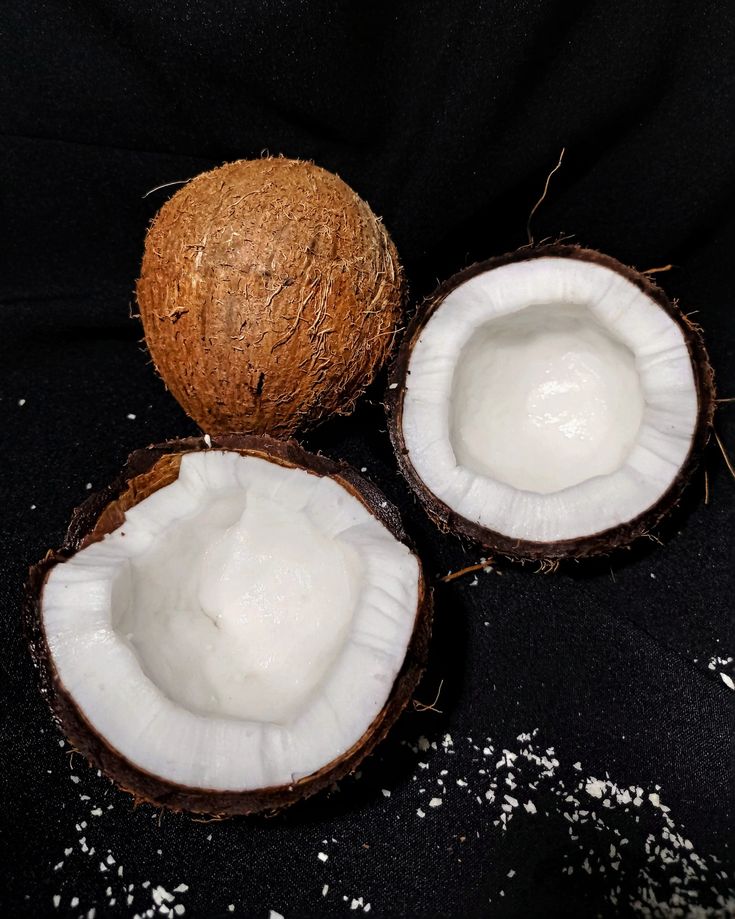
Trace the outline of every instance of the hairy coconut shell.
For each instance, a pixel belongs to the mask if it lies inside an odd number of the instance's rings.
[[[428,515],[442,530],[469,538],[495,553],[515,560],[556,561],[567,558],[579,559],[607,554],[649,534],[678,503],[682,492],[696,467],[710,436],[716,403],[714,377],[699,326],[691,322],[649,277],[607,255],[577,245],[551,243],[528,247],[469,266],[444,282],[427,298],[409,324],[391,371],[386,399],[390,436],[401,471],[421,501]],[[440,500],[425,486],[413,466],[403,438],[402,422],[406,377],[413,347],[425,326],[450,292],[477,275],[507,264],[548,256],[577,259],[598,264],[621,274],[655,302],[681,329],[691,359],[698,400],[697,420],[688,454],[675,479],[659,500],[636,517],[616,527],[575,539],[552,542],[536,542],[520,540],[486,528],[461,516]]]
[[[56,721],[72,746],[136,800],[175,810],[225,816],[278,810],[324,789],[354,770],[384,737],[408,703],[426,665],[432,618],[432,598],[419,561],[419,593],[413,633],[402,665],[386,703],[358,743],[318,771],[287,786],[269,787],[245,792],[212,790],[184,786],[143,770],[126,758],[93,728],[59,678],[45,636],[41,608],[44,586],[50,571],[89,544],[99,540],[123,523],[126,510],[176,479],[183,454],[209,448],[201,438],[185,438],[147,447],[132,454],[119,477],[107,488],[89,497],[74,513],[63,545],[30,569],[26,590],[23,618],[32,656],[40,675],[41,692],[49,704]],[[397,511],[376,487],[359,476],[350,466],[307,452],[292,441],[281,441],[265,436],[229,435],[213,437],[211,447],[264,458],[284,466],[300,468],[319,476],[330,476],[357,498],[400,541],[409,544]]]
[[[310,163],[281,157],[230,163],[196,177],[166,201],[148,231],[137,294],[147,344],[161,377],[187,413],[207,432],[269,433],[283,438],[311,427],[332,414],[350,412],[391,351],[403,303],[403,275],[394,245],[367,203],[337,176]]]

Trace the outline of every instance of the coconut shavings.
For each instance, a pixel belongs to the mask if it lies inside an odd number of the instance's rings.
[[[97,805],[89,813],[96,818],[90,826],[85,819],[76,821],[77,845],[64,847],[64,859],[51,866],[63,885],[61,892],[53,895],[52,901],[56,909],[75,909],[79,916],[94,919],[98,913],[105,915],[114,907],[123,904],[129,908],[130,919],[151,919],[158,915],[182,917],[187,911],[180,895],[188,892],[189,886],[181,881],[171,891],[161,884],[146,880],[138,884],[125,878],[126,872],[119,855],[106,848],[102,849],[101,836],[93,836],[104,832],[104,821],[112,809],[113,805]],[[78,891],[68,891],[70,881],[81,876],[87,880],[86,887],[92,889],[93,904],[84,905]],[[90,795],[80,793],[79,798],[83,805],[90,800]],[[71,778],[75,786],[80,783],[80,777],[72,773]],[[99,877],[97,891],[90,882]],[[93,859],[98,849],[103,850]],[[155,813],[152,818],[159,819]]]
[[[426,831],[452,816],[452,804],[458,796],[482,813],[487,832],[455,837],[464,846],[478,845],[488,852],[502,845],[508,834],[537,820],[556,823],[557,831],[568,834],[569,844],[555,869],[581,884],[593,884],[595,897],[604,897],[606,909],[615,914],[638,915],[648,919],[708,919],[735,914],[735,897],[730,879],[715,856],[701,853],[673,813],[661,785],[624,784],[607,773],[589,770],[581,760],[567,760],[533,730],[509,738],[420,735],[415,742],[402,744],[410,751],[422,782],[406,782],[401,789],[377,789],[396,811],[396,820],[427,822]],[[93,820],[76,819],[77,845],[65,848],[63,859],[48,863],[61,884],[51,901],[56,910],[75,909],[78,916],[103,915],[123,903],[131,919],[154,919],[158,916],[183,917],[187,911],[182,895],[189,894],[189,885],[126,878],[120,852],[104,848],[100,831],[109,813],[106,803],[90,807],[83,799],[83,814],[102,812]],[[311,894],[316,899],[335,896],[349,913],[390,915],[390,904],[377,902],[382,892],[350,889],[320,877]],[[526,885],[532,881],[524,863],[505,865],[501,889],[490,891],[489,902],[512,897],[514,885]],[[87,904],[68,884],[73,877],[99,877],[98,889]],[[317,861],[340,867],[338,840],[333,838],[321,840],[323,848],[316,853]],[[282,914],[270,909],[269,919],[279,919]],[[234,914],[234,903],[223,908]],[[345,850],[346,859],[355,855]]]
[[[450,808],[447,796],[465,795],[486,813],[486,820],[501,837],[523,822],[541,819],[560,822],[568,834],[572,852],[565,854],[561,874],[595,877],[597,897],[601,888],[609,906],[617,912],[632,913],[651,919],[662,916],[673,919],[716,917],[735,914],[735,898],[728,875],[720,869],[717,857],[701,855],[672,814],[661,786],[625,785],[587,771],[580,760],[566,766],[552,747],[538,743],[538,730],[520,733],[512,744],[501,745],[489,736],[480,745],[468,737],[455,741],[447,734],[441,744],[428,744],[437,755],[427,755],[425,738],[404,745],[423,758],[417,764],[423,769],[422,780],[442,788],[443,798],[431,798]],[[462,777],[448,781],[450,757],[466,741],[477,771],[468,773],[465,761]],[[522,868],[510,868],[506,878],[525,882]],[[427,817],[421,806],[415,812],[418,819]],[[414,784],[407,787],[414,794],[424,791]],[[494,896],[506,897],[508,887]]]

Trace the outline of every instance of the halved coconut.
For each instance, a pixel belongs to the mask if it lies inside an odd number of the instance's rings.
[[[699,331],[648,278],[602,254],[570,245],[552,244],[510,254],[470,267],[444,283],[412,321],[392,373],[388,401],[391,435],[401,468],[431,516],[444,528],[469,537],[502,554],[522,559],[554,559],[602,554],[648,533],[677,500],[709,435],[714,407],[713,376]]]
[[[122,787],[157,805],[206,813],[232,814],[279,808],[323,788],[352,770],[386,733],[407,702],[423,669],[430,627],[430,599],[417,556],[407,547],[397,513],[377,490],[344,465],[305,452],[296,445],[263,437],[227,435],[213,439],[210,450],[199,440],[174,441],[133,453],[120,480],[77,510],[64,545],[31,570],[27,615],[34,658],[42,671],[44,691],[69,741]]]

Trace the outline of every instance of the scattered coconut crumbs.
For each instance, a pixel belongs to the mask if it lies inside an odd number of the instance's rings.
[[[569,837],[570,848],[558,870],[564,875],[592,877],[612,914],[636,915],[649,919],[711,919],[735,915],[734,883],[715,856],[700,853],[667,804],[663,787],[620,783],[608,774],[587,770],[581,760],[566,763],[535,729],[518,734],[514,740],[487,737],[419,736],[415,742],[402,742],[413,757],[421,782],[406,782],[399,795],[381,787],[383,797],[392,797],[397,820],[425,820],[428,808],[434,811],[427,830],[451,815],[452,800],[459,796],[482,812],[486,833],[457,837],[464,847],[478,845],[491,855],[514,828],[539,820],[554,821]],[[78,795],[94,819],[89,827],[85,819],[76,818],[77,845],[64,848],[63,858],[49,863],[61,885],[51,899],[55,909],[75,909],[75,915],[92,919],[124,904],[131,919],[154,919],[158,915],[183,917],[187,910],[183,900],[191,889],[184,881],[168,887],[150,880],[135,882],[126,879],[120,853],[104,848],[95,859],[95,846],[102,848],[98,834],[109,812],[107,804],[89,807],[90,795]],[[91,872],[101,879],[93,903],[84,904],[78,894],[67,893],[68,878]],[[374,899],[385,891],[342,891],[336,892],[351,912],[371,912]],[[508,883],[527,884],[531,882],[523,864],[507,868],[503,889],[490,894],[490,900],[509,895]],[[721,668],[731,666],[733,658],[716,657],[709,669],[718,673],[732,690],[735,684]],[[327,897],[331,886],[321,878],[312,895]],[[340,870],[339,841],[332,837],[321,845],[335,844],[335,870]],[[462,772],[454,772],[453,765],[461,747]],[[316,858],[324,864],[332,857],[321,849]],[[280,913],[270,909],[269,919],[284,919]],[[439,797],[426,794],[429,787],[441,792]],[[79,775],[69,774],[74,786],[80,783]],[[345,848],[346,865],[354,856]],[[390,915],[390,902],[379,907]],[[229,904],[226,911],[235,913],[235,904]]]

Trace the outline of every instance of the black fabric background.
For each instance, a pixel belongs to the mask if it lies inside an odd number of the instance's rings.
[[[631,913],[639,890],[648,817],[625,825],[636,852],[625,863],[626,874],[586,873],[556,796],[539,792],[539,813],[501,832],[471,795],[446,794],[442,807],[418,819],[417,759],[431,759],[432,777],[445,764],[440,740],[450,731],[456,745],[450,780],[482,766],[466,737],[493,738],[499,749],[537,727],[540,746],[553,746],[562,766],[650,789],[655,785],[698,852],[719,857],[723,876],[711,877],[701,896],[721,916],[733,869],[733,693],[707,661],[733,656],[733,484],[715,447],[707,455],[711,501],[705,507],[701,471],[663,537],[606,562],[567,567],[551,578],[508,564],[497,573],[438,587],[432,664],[417,697],[429,702],[443,678],[440,713],[407,713],[358,780],[276,818],[205,824],[140,808],[80,762],[69,762],[41,699],[19,627],[19,598],[27,565],[59,542],[73,507],[116,473],[129,451],[151,442],[196,431],[154,375],[129,314],[146,224],[172,190],[145,191],[235,158],[277,153],[308,158],[343,175],[384,218],[405,261],[414,301],[460,266],[525,243],[525,219],[563,145],[567,156],[534,223],[536,238],[563,233],[643,269],[674,263],[659,281],[703,325],[722,396],[735,396],[732,263],[735,246],[735,9],[729,2],[544,1],[380,3],[70,0],[5,0],[0,9],[0,402],[2,521],[0,592],[2,870],[0,908],[5,916],[132,915],[153,905],[141,882],[190,886],[179,898],[189,916],[268,916],[270,908],[291,918],[353,915],[350,898],[364,896],[376,917],[587,916]],[[335,420],[308,438],[307,445],[360,466],[400,507],[432,578],[479,559],[479,551],[433,529],[397,474],[387,438],[378,385],[352,418]],[[109,849],[125,864],[125,883],[136,883],[134,905],[104,893],[111,879],[97,865]],[[717,418],[718,433],[735,453],[735,405],[723,404]],[[610,840],[590,829],[584,843],[604,862]],[[84,819],[96,856],[81,855],[75,823]],[[408,746],[421,734],[439,747],[417,757]],[[88,815],[97,802],[114,807],[101,818]],[[617,907],[608,895],[620,884]]]

